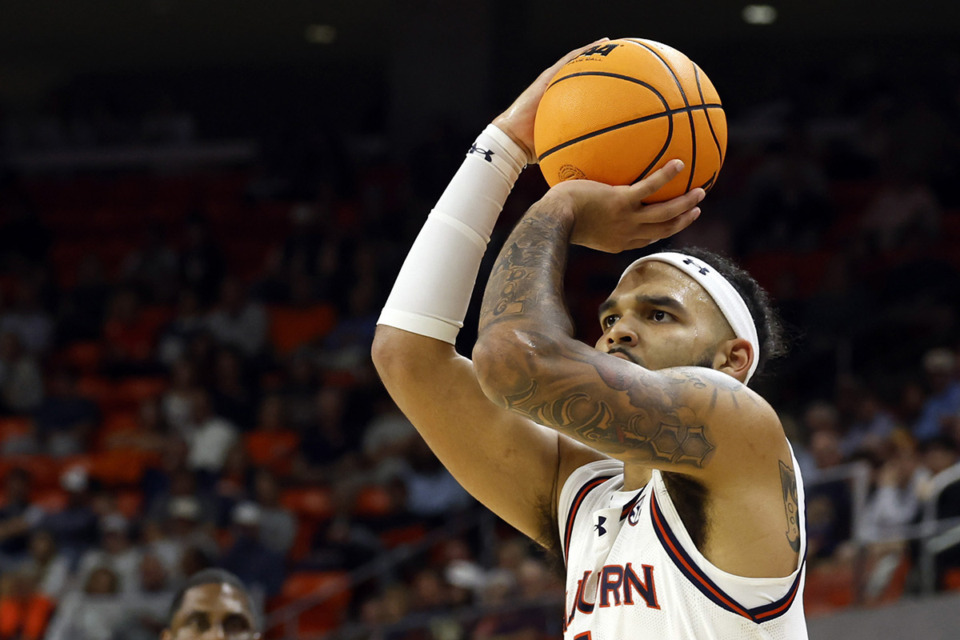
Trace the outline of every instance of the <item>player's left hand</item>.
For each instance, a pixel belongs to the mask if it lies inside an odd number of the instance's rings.
[[[613,186],[586,180],[570,180],[557,184],[546,194],[541,202],[548,202],[553,198],[560,198],[558,210],[569,210],[573,215],[573,224],[570,243],[609,253],[641,248],[659,240],[669,237],[684,229],[700,216],[700,210],[697,205],[706,194],[700,187],[667,201],[649,204],[643,202],[678,174],[682,169],[682,163],[672,161],[637,184],[626,186]]]

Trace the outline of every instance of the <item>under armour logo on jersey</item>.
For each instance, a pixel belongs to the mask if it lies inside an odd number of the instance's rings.
[[[606,521],[606,516],[598,516],[598,521],[595,525],[595,531],[598,531],[598,536],[602,536],[606,534],[607,530],[602,526]]]
[[[492,158],[494,154],[494,150],[484,149],[480,147],[474,143],[470,148],[468,154],[478,153],[483,155],[485,160],[488,162],[492,162]]]
[[[700,265],[688,258],[683,260],[683,264],[691,265],[698,269],[701,275],[705,275],[709,273],[709,269]]]

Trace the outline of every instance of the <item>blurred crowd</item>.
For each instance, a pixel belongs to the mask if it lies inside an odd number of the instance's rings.
[[[476,531],[428,545],[415,559],[383,560],[481,508],[453,481],[379,385],[368,356],[377,315],[410,242],[476,132],[453,126],[428,136],[405,157],[392,157],[386,145],[304,124],[299,145],[268,140],[257,165],[154,173],[138,170],[2,174],[0,189],[0,639],[155,639],[179,579],[207,566],[225,566],[253,588],[263,614],[281,610],[324,583],[380,561],[383,569],[315,616],[316,630],[344,625],[383,638],[556,636],[563,586],[549,560],[503,526],[482,537]],[[814,609],[877,601],[917,589],[918,541],[910,532],[933,495],[938,518],[960,517],[960,494],[931,494],[934,479],[960,460],[960,202],[949,178],[960,166],[960,91],[893,91],[878,85],[845,108],[789,102],[731,115],[731,151],[701,219],[671,244],[700,244],[736,258],[769,289],[786,322],[793,349],[758,386],[779,412],[796,451],[807,487],[810,571],[807,598]],[[595,312],[627,258],[572,252],[569,304],[582,338],[596,339]],[[131,129],[138,143],[203,137],[188,117],[155,117]],[[488,266],[508,227],[546,187],[533,168],[521,178],[490,248]],[[68,130],[95,146],[106,129],[60,124],[39,131],[46,147],[62,144]],[[960,559],[950,549],[937,557],[937,588],[960,588]],[[862,504],[844,472],[852,464],[868,470]],[[463,621],[452,614],[470,603],[492,612]],[[475,330],[469,317],[458,347],[468,355]],[[6,134],[22,146],[33,140],[15,127]]]

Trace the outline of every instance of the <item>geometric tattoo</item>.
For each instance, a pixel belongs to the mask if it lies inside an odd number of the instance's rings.
[[[782,461],[779,461],[780,472],[785,510],[786,514],[787,524],[786,536],[789,544],[795,552],[799,552],[800,546],[800,536],[798,516],[798,494],[796,484],[795,472]]]

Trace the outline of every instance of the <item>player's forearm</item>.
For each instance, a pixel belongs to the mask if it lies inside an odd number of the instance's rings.
[[[505,243],[494,265],[485,290],[480,316],[479,331],[482,339],[502,330],[522,331],[527,328],[565,338],[572,336],[573,325],[563,302],[563,281],[566,265],[569,240],[573,224],[573,216],[568,204],[557,199],[544,199],[534,205],[519,222]]]
[[[549,360],[574,346],[572,322],[563,301],[563,281],[573,217],[565,203],[552,200],[541,200],[526,213],[507,240],[495,263],[486,287],[481,308],[478,342],[474,352],[474,357],[483,386],[489,398],[506,407],[508,390],[515,388],[516,378],[549,366]]]

